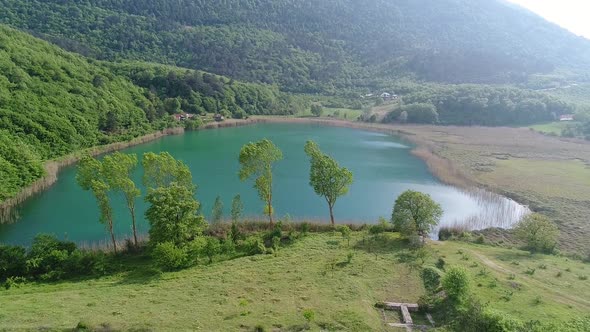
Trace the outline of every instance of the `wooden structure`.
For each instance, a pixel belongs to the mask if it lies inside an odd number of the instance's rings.
[[[387,310],[400,311],[402,316],[403,323],[388,323],[389,326],[396,327],[406,328],[407,331],[412,331],[415,329],[419,330],[424,331],[434,326],[434,322],[430,314],[426,314],[426,316],[432,326],[418,325],[414,325],[410,312],[416,312],[419,308],[418,304],[410,303],[387,302],[383,302],[382,307]]]

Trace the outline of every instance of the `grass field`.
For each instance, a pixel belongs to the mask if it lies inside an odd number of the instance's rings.
[[[396,234],[385,234],[377,241],[369,241],[366,233],[356,232],[349,245],[338,233],[312,234],[281,250],[278,254],[246,257],[171,273],[161,273],[151,268],[146,261],[128,262],[136,266],[131,272],[90,280],[49,284],[31,284],[0,291],[0,330],[62,330],[75,327],[80,322],[106,331],[123,330],[185,331],[190,330],[213,331],[254,331],[256,327],[262,327],[267,331],[298,331],[308,327],[313,331],[392,331],[384,323],[400,321],[397,314],[376,309],[375,304],[383,300],[416,302],[424,292],[416,261]],[[525,320],[559,321],[588,314],[590,310],[590,281],[581,279],[590,274],[590,266],[554,256],[532,256],[525,252],[457,242],[431,243],[430,256],[425,264],[432,264],[441,257],[450,265],[464,265],[473,277],[473,291],[485,302],[497,310]],[[313,312],[313,317],[308,323],[303,312]],[[352,257],[348,264],[349,253]]]
[[[577,122],[571,121],[569,122],[552,122],[534,125],[533,125],[529,127],[538,132],[546,134],[550,134],[559,136],[561,135],[563,130],[568,126],[575,125],[579,123]]]

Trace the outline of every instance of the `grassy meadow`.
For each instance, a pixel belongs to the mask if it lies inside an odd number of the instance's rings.
[[[563,130],[570,126],[574,125],[579,124],[579,122],[571,121],[568,122],[564,121],[565,122],[552,122],[540,124],[533,125],[528,127],[540,133],[548,134],[553,135],[560,136]]]
[[[561,257],[530,254],[526,252],[460,242],[436,242],[429,245],[428,254],[423,263],[406,246],[396,233],[388,233],[372,238],[365,232],[354,232],[349,245],[340,233],[311,233],[273,255],[260,255],[202,265],[178,272],[162,273],[155,269],[143,258],[122,258],[122,263],[131,266],[128,271],[100,278],[45,284],[27,284],[0,291],[0,331],[26,330],[63,331],[81,325],[105,331],[256,331],[298,331],[306,329],[314,331],[392,331],[384,324],[401,321],[398,314],[377,309],[374,305],[381,301],[416,302],[425,291],[418,273],[422,265],[433,265],[441,257],[447,266],[462,265],[468,269],[472,278],[472,290],[494,309],[520,319],[553,322],[581,316],[590,313],[590,281],[583,278],[590,275],[590,266]],[[417,322],[424,320],[416,315]]]

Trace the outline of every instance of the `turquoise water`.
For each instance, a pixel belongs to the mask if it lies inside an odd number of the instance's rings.
[[[428,193],[444,207],[443,224],[471,218],[490,208],[474,197],[452,187],[440,184],[429,172],[425,164],[410,153],[411,147],[400,139],[388,135],[354,129],[296,124],[260,124],[242,127],[189,132],[183,135],[167,137],[147,144],[126,149],[125,153],[137,153],[167,151],[190,166],[197,188],[197,198],[202,204],[204,214],[209,215],[216,196],[220,195],[224,203],[225,216],[229,217],[232,197],[240,193],[245,206],[245,214],[249,216],[260,216],[264,208],[251,182],[243,183],[238,180],[238,155],[242,144],[268,137],[283,151],[284,159],[275,166],[274,207],[277,218],[289,215],[293,220],[304,219],[325,220],[329,218],[328,210],[324,199],[316,195],[308,183],[309,162],[302,149],[307,139],[315,140],[325,152],[332,156],[354,173],[354,182],[348,195],[339,199],[335,207],[336,222],[362,222],[373,223],[381,216],[389,219],[395,198],[403,191],[411,189]],[[37,233],[47,233],[78,242],[98,242],[107,240],[107,234],[104,226],[98,222],[98,211],[92,193],[82,191],[75,182],[76,167],[69,167],[60,174],[58,182],[48,190],[26,202],[20,210],[20,217],[17,222],[0,226],[0,242],[19,244],[28,244]],[[115,226],[119,239],[131,235],[130,219],[121,196],[114,196]],[[141,197],[138,201],[139,231],[146,234],[149,226],[143,217],[146,206]],[[136,174],[136,180],[140,183],[141,169]]]

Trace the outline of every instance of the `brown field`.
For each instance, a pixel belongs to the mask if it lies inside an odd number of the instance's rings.
[[[525,128],[436,126],[424,125],[389,125],[342,121],[330,119],[300,119],[264,118],[259,121],[286,121],[300,123],[315,123],[380,131],[401,136],[417,145],[413,153],[425,161],[431,169],[443,182],[465,188],[476,186],[510,197],[519,202],[528,206],[534,211],[546,214],[555,220],[561,231],[560,250],[585,256],[590,253],[590,142],[580,140],[546,136]]]

